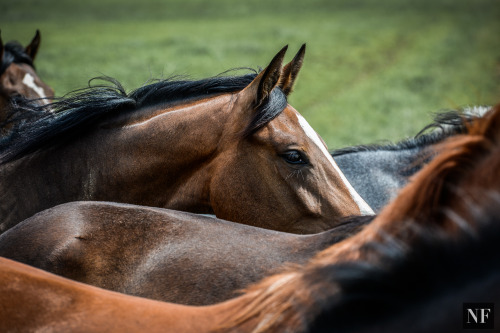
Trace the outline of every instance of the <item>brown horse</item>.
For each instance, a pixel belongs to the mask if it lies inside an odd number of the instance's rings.
[[[136,331],[189,332],[324,332],[341,331],[374,332],[396,331],[417,332],[434,330],[439,332],[456,331],[461,327],[462,303],[471,300],[494,302],[500,300],[500,271],[497,254],[500,249],[500,176],[500,106],[469,128],[468,134],[456,136],[444,143],[440,154],[417,174],[415,178],[381,214],[358,234],[321,252],[303,267],[295,267],[266,279],[248,290],[243,296],[212,306],[194,307],[163,303],[118,294],[68,280],[7,259],[0,260],[0,330],[24,330],[132,332]]]
[[[239,76],[221,76],[198,81],[166,80],[143,87],[127,95],[120,86],[96,86],[49,105],[55,113],[30,112],[30,117],[14,135],[0,143],[0,225],[2,232],[40,211],[65,202],[85,200],[129,203],[201,213],[214,214],[219,218],[293,233],[311,233],[326,230],[336,225],[340,217],[373,212],[346,180],[329,154],[323,142],[300,114],[286,101],[302,63],[306,47],[302,47],[291,63],[282,68],[286,48],[280,51],[262,73]]]
[[[91,201],[66,203],[39,213],[10,229],[0,236],[0,256],[11,259],[78,281],[122,293],[181,304],[202,305],[217,303],[236,296],[236,292],[258,281],[287,263],[303,264],[319,251],[357,232],[371,217],[350,219],[342,224],[322,233],[310,235],[297,235],[259,228],[189,213],[156,208],[113,203]]]
[[[53,89],[41,80],[37,74],[33,63],[39,48],[41,40],[41,36],[38,29],[30,44],[24,47],[15,41],[10,41],[4,45],[0,36],[0,123],[4,123],[10,120],[9,107],[12,99],[21,96],[33,100],[37,103],[43,105],[48,104],[54,95]]]

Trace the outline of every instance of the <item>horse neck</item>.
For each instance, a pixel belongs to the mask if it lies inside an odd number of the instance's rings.
[[[224,126],[230,114],[230,108],[226,107],[230,103],[231,95],[223,95],[191,103],[156,111],[143,116],[135,117],[121,123],[119,127],[110,129],[111,137],[109,141],[113,141],[113,137],[119,136],[121,141],[114,141],[121,162],[120,173],[125,176],[115,182],[126,185],[141,193],[142,201],[137,202],[132,198],[127,199],[128,202],[200,213],[213,213],[209,201],[209,189],[213,164],[219,153],[219,144],[224,132]],[[116,164],[111,160],[110,167],[115,168]],[[121,194],[115,193],[107,196],[116,196]],[[134,179],[131,175],[138,175]]]
[[[348,180],[365,201],[377,212],[379,211],[397,195],[398,190],[404,186],[408,181],[409,177],[419,170],[425,161],[425,152],[428,150],[424,147],[414,147],[407,149],[393,149],[365,150],[357,151],[335,156],[334,159]]]
[[[0,166],[0,214],[1,218],[0,225],[0,233],[38,212],[64,202],[84,199],[77,193],[85,186],[85,150],[81,148],[80,153],[72,147],[71,149],[52,149],[46,152],[38,152]]]
[[[226,113],[222,105],[231,97],[227,96],[208,103],[202,102],[154,113],[145,118],[136,117],[116,122],[108,122],[97,129],[67,144],[41,152],[34,153],[22,159],[0,167],[0,186],[2,190],[0,212],[3,219],[0,232],[37,212],[64,202],[83,200],[113,201],[205,213],[212,213],[208,198],[211,164],[217,153],[217,145],[223,131]]]

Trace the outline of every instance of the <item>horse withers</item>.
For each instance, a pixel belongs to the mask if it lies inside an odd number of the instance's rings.
[[[304,60],[304,46],[290,63],[282,67],[286,48],[280,51],[263,71],[239,76],[221,76],[197,81],[167,80],[145,86],[127,95],[116,81],[114,86],[94,86],[47,106],[55,111],[51,115],[33,111],[15,134],[0,142],[0,213],[3,217],[0,226],[2,232],[40,211],[66,202],[87,200],[118,202],[173,209],[213,215],[223,219],[292,233],[313,233],[326,230],[336,225],[341,217],[373,212],[347,181],[333,160],[322,140],[306,121],[286,100]]]

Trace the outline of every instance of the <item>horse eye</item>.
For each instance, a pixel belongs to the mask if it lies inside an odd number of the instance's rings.
[[[292,150],[282,154],[282,156],[285,160],[287,162],[291,164],[306,164],[307,162],[306,158],[298,151],[296,150]]]

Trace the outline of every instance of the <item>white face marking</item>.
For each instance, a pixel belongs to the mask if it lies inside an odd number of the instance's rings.
[[[40,87],[36,85],[34,81],[34,77],[30,74],[28,72],[24,77],[22,82],[27,86],[37,93],[40,97],[41,98],[46,98],[43,88]]]
[[[362,215],[371,215],[375,213],[367,203],[366,203],[352,186],[342,172],[326,148],[319,136],[316,132],[305,119],[298,112],[297,114],[298,119],[300,125],[303,129],[308,137],[315,143],[325,156],[331,163],[340,176],[342,180],[348,189],[351,196],[358,206]]]

